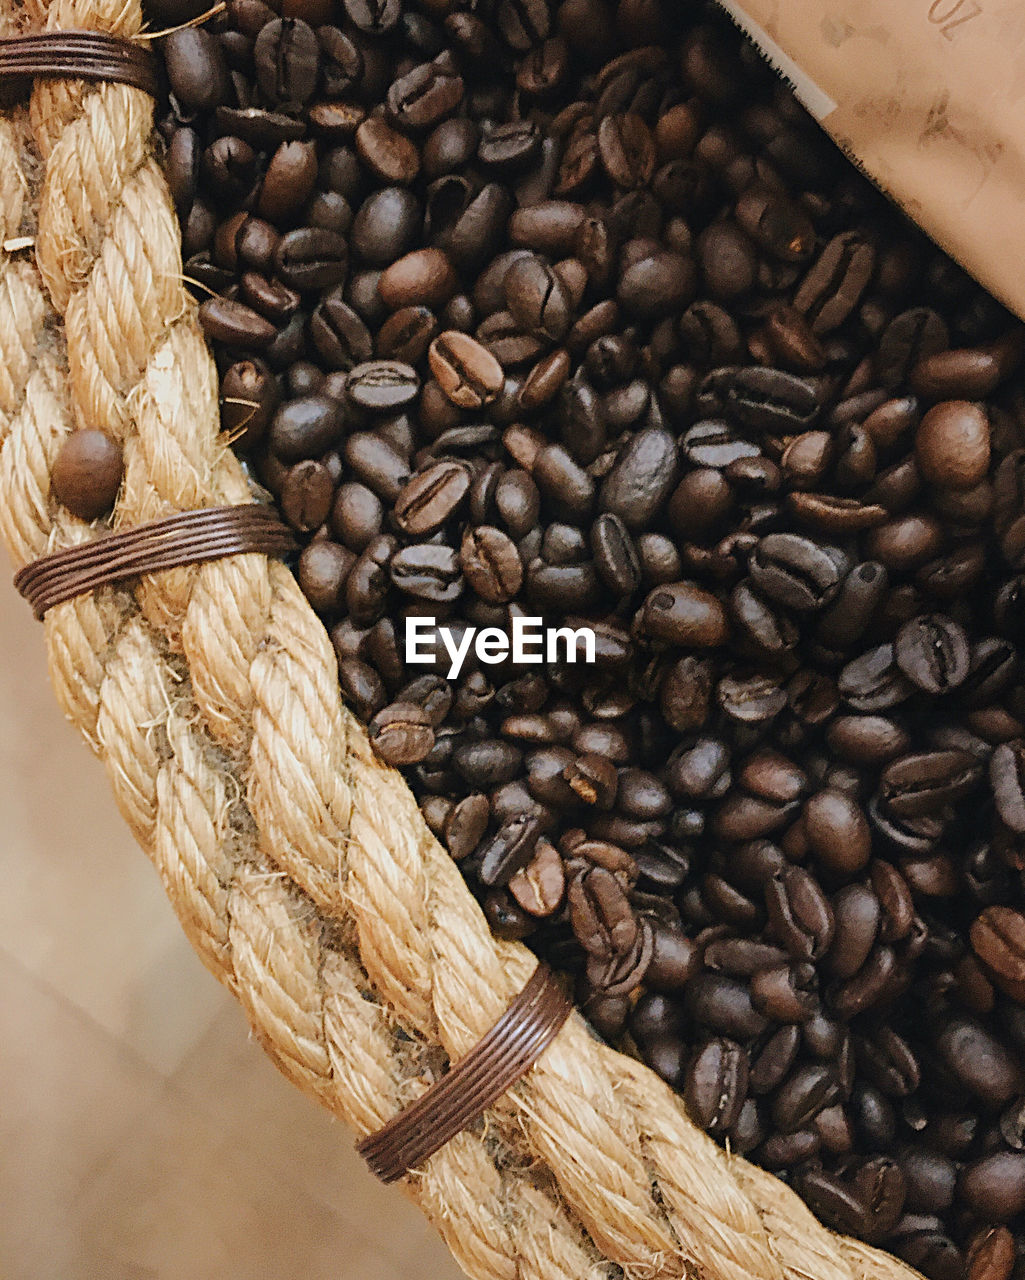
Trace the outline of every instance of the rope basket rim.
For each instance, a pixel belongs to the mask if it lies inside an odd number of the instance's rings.
[[[457,868],[429,831],[405,782],[373,757],[364,732],[341,702],[333,648],[288,568],[257,553],[146,575],[132,588],[107,586],[52,607],[43,622],[51,681],[63,711],[103,761],[121,813],[159,873],[183,929],[207,966],[240,999],[257,1038],[283,1073],[365,1138],[422,1093],[430,1077],[475,1046],[526,982],[536,962],[524,946],[495,940]],[[16,569],[48,552],[94,540],[106,530],[77,521],[50,496],[49,474],[62,441],[79,425],[101,426],[124,446],[125,478],[111,522],[119,530],[202,506],[248,501],[248,481],[219,434],[216,374],[183,283],[178,226],[152,144],[153,107],[145,93],[126,85],[40,80],[28,105],[0,116],[0,242],[34,236],[34,253],[0,251],[0,529]],[[407,1179],[406,1186],[474,1280],[612,1280],[616,1276],[756,1280],[912,1280],[918,1273],[885,1253],[827,1231],[783,1182],[717,1146],[686,1117],[682,1101],[649,1069],[599,1042],[575,1012],[527,1077]],[[77,27],[137,38],[143,26],[139,0],[37,0],[27,9],[0,0],[0,35]]]

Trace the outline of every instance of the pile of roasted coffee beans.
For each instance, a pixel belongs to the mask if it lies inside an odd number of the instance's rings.
[[[343,691],[384,759],[400,766],[500,936],[521,939],[576,978],[580,1003],[604,1036],[634,1048],[681,1093],[699,1125],[789,1181],[828,1225],[886,1246],[937,1280],[1025,1278],[1025,681],[1025,410],[1022,330],[855,173],[712,6],[691,0],[284,0],[229,0],[225,16],[165,40],[170,105],[161,123],[187,263],[221,373],[223,420],[253,474],[304,540],[298,579],[332,633]],[[487,663],[473,647],[455,679],[438,631],[431,666],[406,662],[407,618],[434,618],[457,638],[529,617],[596,631],[596,662]]]

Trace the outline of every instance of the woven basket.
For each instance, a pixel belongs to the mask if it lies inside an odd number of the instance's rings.
[[[259,555],[247,555],[145,578],[130,589],[106,588],[50,610],[44,625],[50,674],[60,705],[105,765],[119,809],[160,875],[182,927],[207,966],[238,997],[263,1047],[288,1078],[362,1135],[377,1129],[489,1030],[536,963],[524,947],[495,940],[455,866],[428,830],[402,778],[376,761],[360,726],[340,702],[333,649],[288,569]],[[132,87],[40,81],[29,104],[0,118],[0,482],[0,526],[15,568],[51,550],[94,539],[101,530],[76,520],[50,496],[49,472],[62,442],[78,425],[100,426],[123,443],[127,473],[112,523],[121,529],[185,509],[247,500],[247,480],[218,431],[217,378],[181,277],[179,232],[152,142],[153,102]],[[601,1044],[575,1013],[540,1062],[480,1123],[448,1144],[405,1182],[464,1270],[477,1280],[581,1280],[585,1277],[706,1277],[710,1280],[911,1280],[915,1273],[882,1253],[824,1230],[792,1192],[770,1175],[723,1151],[689,1122],[679,1099],[648,1069]],[[24,9],[0,0],[4,30],[84,27],[133,36],[142,28],[139,0],[30,0]],[[35,247],[6,246],[30,235]]]

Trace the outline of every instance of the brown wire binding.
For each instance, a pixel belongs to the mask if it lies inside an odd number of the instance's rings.
[[[396,1181],[434,1154],[520,1080],[557,1036],[572,1008],[548,967],[540,962],[527,984],[481,1041],[413,1104],[399,1113],[380,1130],[362,1140],[356,1147],[372,1171],[384,1184]]]
[[[133,41],[99,31],[57,30],[0,39],[0,86],[7,100],[22,96],[30,87],[32,79],[40,77],[115,82],[130,85],[153,96],[157,94],[156,64],[151,52]]]
[[[294,536],[270,508],[259,503],[210,508],[185,512],[109,535],[40,558],[23,567],[14,577],[14,585],[32,606],[36,618],[41,620],[48,609],[93,589],[131,577],[213,560],[236,554],[259,553],[282,558],[297,548]]]

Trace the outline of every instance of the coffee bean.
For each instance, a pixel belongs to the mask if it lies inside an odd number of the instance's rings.
[[[750,559],[749,570],[752,580],[761,592],[789,608],[804,611],[821,609],[838,593],[842,578],[842,564],[837,553],[830,555],[829,551],[808,539],[782,533],[768,535],[760,540]]]
[[[466,467],[456,462],[442,461],[429,466],[412,477],[399,494],[395,503],[396,521],[406,534],[418,536],[432,533],[443,526],[457,512],[470,490],[470,476]]]
[[[382,116],[371,116],[359,123],[355,131],[356,150],[363,163],[380,179],[387,183],[407,186],[415,180],[420,168],[420,154],[412,141],[391,127]]]
[[[347,241],[341,234],[321,228],[307,227],[286,233],[279,242],[273,259],[279,277],[285,284],[302,291],[329,288],[344,281],[347,271]]]
[[[227,65],[217,38],[201,27],[186,27],[168,34],[163,44],[163,51],[170,89],[181,106],[194,111],[208,110],[228,101],[230,96],[230,85]]]
[[[414,368],[399,361],[389,360],[378,360],[360,364],[352,368],[347,379],[347,392],[351,401],[360,408],[375,412],[391,412],[404,407],[415,400],[420,388],[420,380]]]
[[[311,27],[300,18],[273,18],[261,28],[253,48],[253,56],[259,88],[271,103],[298,106],[304,104],[315,92],[319,69],[319,48],[316,35]]]
[[[294,462],[307,458],[315,458],[325,453],[341,435],[343,419],[337,402],[325,396],[314,395],[286,402],[278,410],[271,423],[269,441],[275,454],[282,462]]]
[[[969,642],[962,628],[951,619],[940,615],[923,615],[904,624],[897,636],[894,647],[895,661],[902,672],[913,684],[929,693],[938,694],[946,693],[962,684],[968,675],[971,656]]]
[[[692,582],[678,582],[657,587],[646,598],[641,611],[641,625],[644,632],[654,640],[703,648],[713,648],[725,643],[727,626],[725,614],[719,601]]]
[[[504,377],[501,366],[491,353],[473,338],[456,330],[451,330],[441,334],[431,342],[429,353],[431,369],[445,395],[460,408],[479,409],[496,397],[503,385]]]
[[[958,489],[969,489],[980,482],[988,473],[990,458],[990,424],[980,405],[966,401],[947,401],[932,408],[924,416],[915,436],[916,457],[924,478],[932,483]]]
[[[1025,1155],[1009,1152],[998,1152],[976,1161],[965,1168],[960,1181],[960,1192],[964,1203],[984,1221],[1006,1222],[1025,1210]]]
[[[113,505],[121,486],[124,470],[121,446],[104,432],[91,428],[82,428],[70,433],[62,443],[53,464],[50,480],[54,496],[79,519],[91,521],[105,514]]]
[[[684,1089],[684,1097],[689,1113],[698,1125],[712,1133],[726,1133],[736,1124],[747,1090],[748,1066],[747,1056],[739,1045],[723,1038],[707,1040],[697,1052],[688,1069]]]
[[[638,432],[618,457],[615,464],[603,483],[599,497],[600,508],[618,517],[628,529],[642,528],[650,522],[656,510],[662,506],[675,486],[678,466],[675,442],[668,432],[652,427]]]
[[[275,327],[271,322],[249,307],[239,302],[225,298],[212,298],[200,305],[199,312],[200,323],[207,337],[235,348],[254,351],[260,351],[267,348],[276,335]]]
[[[816,960],[827,952],[832,941],[834,929],[834,916],[828,901],[813,877],[803,868],[791,867],[771,877],[765,884],[765,896],[770,932],[796,960]]]
[[[572,309],[571,298],[556,272],[538,256],[527,254],[516,259],[509,268],[504,280],[506,303],[515,320],[525,329],[555,341],[560,341],[568,330]]]
[[[389,765],[404,765],[416,763],[427,756],[434,745],[435,737],[423,709],[413,704],[399,702],[384,708],[374,716],[369,725],[370,740],[375,750]]]
[[[804,811],[804,828],[811,849],[826,867],[838,874],[852,875],[867,865],[871,851],[871,837],[868,823],[863,812],[851,797],[839,791],[827,788],[808,799]]]
[[[983,910],[971,926],[970,936],[972,948],[985,969],[1008,996],[1019,1002],[1025,1002],[1025,914],[1006,906],[992,905]]]
[[[677,253],[656,251],[631,265],[621,276],[617,288],[617,299],[627,313],[638,319],[649,321],[685,308],[693,299],[696,289],[696,271],[692,260]]]

